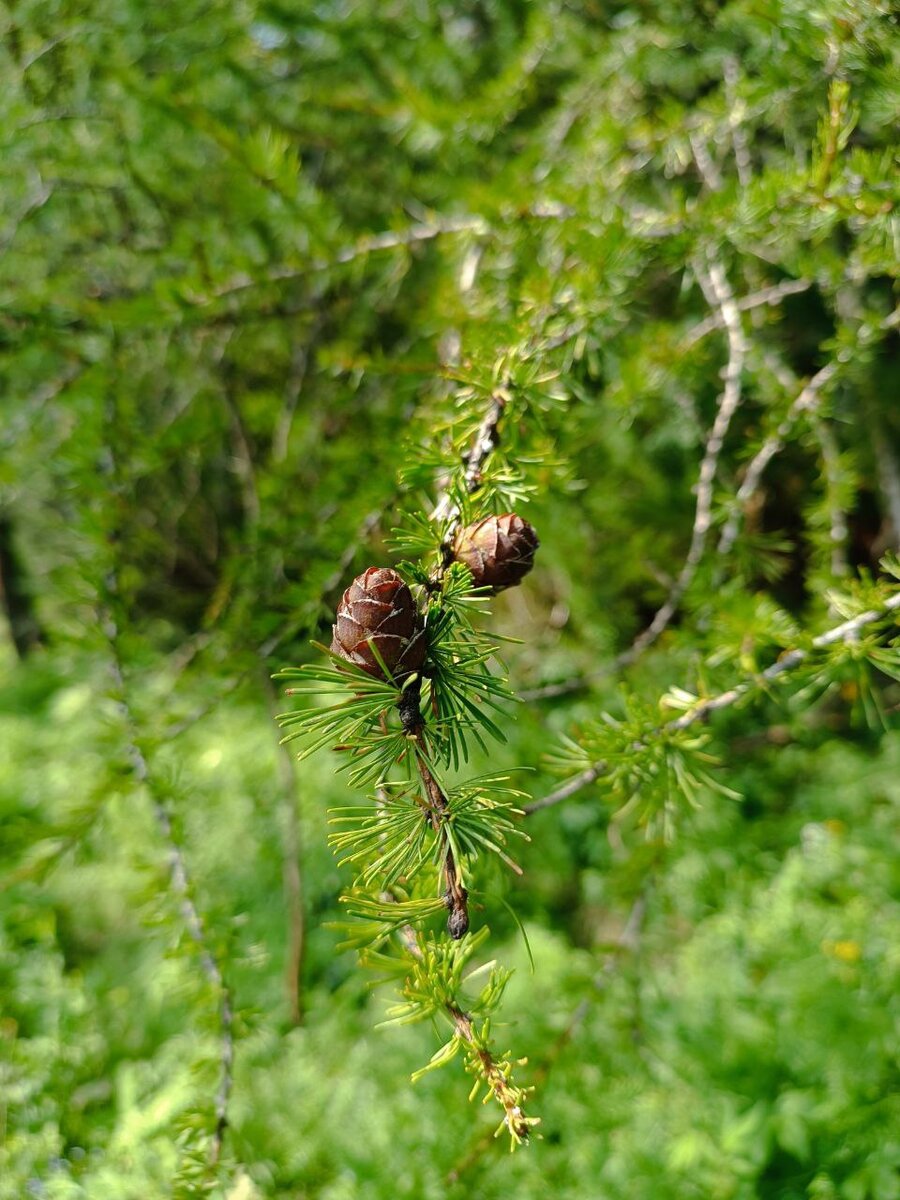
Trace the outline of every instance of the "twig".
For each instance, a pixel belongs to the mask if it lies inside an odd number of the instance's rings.
[[[535,1124],[535,1119],[528,1120],[522,1110],[516,1090],[512,1089],[506,1074],[487,1048],[479,1045],[474,1033],[470,1016],[451,1002],[444,1005],[453,1022],[456,1033],[478,1057],[484,1079],[490,1093],[505,1111],[505,1123],[511,1135],[519,1141],[528,1141],[530,1133],[530,1125]]]
[[[743,105],[737,95],[736,90],[739,79],[739,67],[737,59],[731,54],[725,57],[723,69],[726,99],[728,104],[728,121],[739,184],[743,188],[749,187],[752,182],[752,162],[747,138],[743,126]]]
[[[724,525],[717,548],[717,554],[723,555],[729,552],[738,534],[743,513],[743,507],[758,488],[761,477],[772,458],[779,452],[800,414],[814,412],[819,403],[822,391],[838,371],[837,361],[831,361],[818,371],[802,389],[773,433],[766,439],[749,464],[735,499],[735,506]]]
[[[762,289],[736,300],[735,305],[739,312],[743,313],[766,305],[774,306],[787,297],[805,292],[813,286],[813,280],[801,278],[794,280],[786,280]],[[726,327],[721,312],[717,312],[697,323],[685,336],[681,342],[681,350],[687,350],[715,330]]]
[[[721,555],[729,552],[738,533],[742,515],[741,509],[757,489],[762,475],[771,460],[780,451],[798,416],[805,415],[814,420],[824,391],[838,373],[842,364],[836,359],[826,364],[804,385],[777,428],[764,442],[748,466],[744,478],[736,496],[735,508],[726,521],[717,548],[717,553]],[[786,390],[795,387],[794,376],[775,356],[767,353],[762,356],[765,363]],[[842,546],[846,540],[846,520],[843,514],[832,509],[831,534],[834,546]],[[900,307],[879,322],[875,329],[868,331],[868,336],[891,331],[900,319]],[[826,473],[832,472],[837,467],[832,445],[822,444]],[[898,479],[897,509],[896,514],[900,520],[900,479]],[[860,330],[860,340],[864,340],[865,330]],[[823,432],[820,426],[817,436]]]
[[[337,251],[333,257],[317,259],[299,266],[285,266],[273,268],[262,277],[254,277],[245,274],[237,276],[208,295],[193,297],[193,303],[201,305],[215,299],[221,299],[251,288],[305,278],[311,273],[325,271],[337,265],[345,265],[372,253],[410,246],[435,239],[444,235],[468,232],[484,235],[489,231],[488,223],[481,216],[440,217],[431,223],[420,222],[404,230],[389,230],[365,236]]]
[[[709,304],[719,309],[728,339],[728,359],[724,373],[724,384],[715,419],[707,441],[698,477],[696,510],[689,549],[681,570],[665,601],[649,625],[617,660],[618,665],[629,665],[651,644],[668,625],[696,572],[702,557],[711,523],[713,493],[712,489],[722,445],[741,398],[741,379],[747,347],[736,302],[723,267],[717,261],[710,261],[707,272],[697,265],[697,276]]]
[[[469,929],[468,896],[456,859],[447,827],[448,800],[430,768],[424,750],[425,723],[420,710],[420,680],[407,687],[398,707],[403,728],[415,745],[415,758],[424,793],[424,808],[440,846],[440,858],[446,888],[444,899],[449,912],[447,927],[453,940],[461,939]]]
[[[623,952],[634,955],[639,948],[647,906],[647,894],[650,886],[646,883],[632,906],[620,935],[610,947],[593,981],[594,987],[601,990],[623,960]],[[533,1074],[533,1086],[538,1088],[545,1082],[552,1069],[590,1010],[592,1001],[586,998],[579,1002],[563,1030],[557,1036]],[[490,1133],[479,1135],[471,1149],[447,1174],[447,1184],[457,1183],[463,1175],[479,1162],[496,1142]]]
[[[464,483],[468,494],[474,493],[482,483],[481,471],[487,459],[499,442],[499,426],[508,398],[505,388],[500,386],[492,393],[490,403],[469,450],[463,455]],[[431,515],[432,520],[440,522],[451,520],[451,527],[445,538],[445,544],[452,540],[452,535],[459,520],[459,508],[452,500],[449,489],[444,489]]]
[[[443,1002],[444,1009],[452,1021],[455,1033],[479,1059],[485,1081],[491,1094],[504,1109],[506,1125],[513,1137],[524,1142],[529,1140],[531,1126],[538,1122],[533,1118],[528,1121],[506,1076],[488,1049],[480,1045],[475,1036],[470,1015],[450,999]],[[402,925],[397,932],[409,955],[419,961],[423,958],[417,931],[411,925]],[[388,902],[394,902],[394,896],[388,891],[381,895]]]
[[[291,367],[285,387],[284,400],[272,435],[270,456],[272,463],[283,463],[286,458],[293,420],[306,377],[309,363],[312,338],[309,343],[295,348],[292,355]]]
[[[710,713],[729,707],[744,697],[805,662],[814,651],[842,641],[852,641],[860,630],[900,608],[900,590],[887,599],[881,608],[868,610],[843,622],[811,640],[809,648],[796,648],[787,652],[757,676],[715,696],[700,701],[681,716],[653,730],[648,734],[649,738],[686,729],[697,722],[706,719]],[[546,796],[524,807],[524,812],[528,815],[561,802],[603,776],[608,771],[608,764],[602,761],[593,764]],[[646,743],[635,743],[635,748],[641,749]]]
[[[711,191],[721,191],[723,180],[718,168],[708,151],[705,139],[698,132],[692,132],[689,136],[690,145],[698,170],[705,185]]]
[[[202,918],[191,895],[190,877],[182,850],[175,837],[168,808],[155,787],[146,757],[139,744],[136,721],[128,701],[119,646],[118,627],[112,613],[101,612],[101,623],[109,645],[115,702],[127,731],[126,748],[138,785],[143,785],[150,799],[155,819],[166,847],[169,870],[173,888],[178,898],[178,908],[185,926],[196,946],[202,970],[218,995],[220,1032],[220,1078],[214,1103],[215,1124],[210,1151],[210,1161],[215,1164],[220,1158],[227,1122],[227,1109],[232,1083],[234,1054],[233,1015],[230,993],[217,960],[209,947]],[[107,587],[111,595],[116,596],[116,581],[111,579]]]
[[[287,913],[287,950],[285,960],[285,981],[290,1021],[295,1026],[301,1025],[303,1017],[302,980],[306,933],[303,893],[303,881],[300,862],[301,832],[297,806],[297,774],[294,757],[279,740],[276,749],[282,794],[281,812],[282,820],[282,862],[284,890]],[[263,684],[274,727],[276,710],[276,693],[264,658],[261,662]]]
[[[527,815],[555,805],[593,783],[607,771],[607,764],[603,762],[598,762],[572,777],[552,792],[540,799],[524,806],[524,810]]]

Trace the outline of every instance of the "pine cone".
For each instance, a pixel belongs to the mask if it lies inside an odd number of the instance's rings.
[[[453,550],[455,559],[471,569],[475,586],[489,586],[496,592],[518,584],[533,567],[534,554],[540,543],[533,527],[514,512],[497,516],[489,516],[459,531],[454,542]]]
[[[337,610],[337,619],[333,629],[332,651],[375,677],[383,678],[383,672],[372,650],[373,645],[395,680],[420,668],[425,658],[426,646],[425,631],[409,588],[392,568],[371,567],[355,579],[344,593]]]

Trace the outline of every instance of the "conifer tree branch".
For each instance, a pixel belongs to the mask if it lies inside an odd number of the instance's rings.
[[[630,648],[618,657],[616,665],[627,665],[633,662],[666,628],[677,610],[680,601],[695,575],[703,554],[712,518],[713,484],[723,443],[741,398],[741,381],[747,346],[737,305],[723,266],[715,260],[710,260],[707,269],[696,263],[697,277],[708,303],[719,310],[727,335],[728,358],[724,373],[724,383],[715,418],[706,445],[698,476],[696,509],[690,544],[686,558],[665,602],[656,613],[649,626],[635,639]]]
[[[833,478],[836,462],[836,448],[830,443],[826,445],[822,439],[828,439],[829,433],[816,419],[823,395],[840,371],[841,364],[837,358],[828,362],[802,387],[785,415],[773,433],[769,435],[748,465],[743,480],[735,498],[735,507],[723,526],[716,552],[722,556],[730,551],[738,534],[742,518],[742,508],[756,491],[765,470],[772,459],[781,449],[799,417],[805,416],[809,418],[820,442],[826,474]],[[831,521],[831,538],[834,548],[833,566],[835,575],[844,573],[838,561],[842,553],[841,548],[846,539],[846,517],[832,506]],[[790,391],[796,384],[793,374],[771,353],[763,352],[763,361],[773,371],[784,388]],[[882,333],[889,332],[896,324],[900,309],[896,309],[880,322],[876,328]]]
[[[499,427],[508,399],[504,386],[498,386],[493,392],[487,409],[470,448],[463,456],[464,482],[467,492],[472,495],[482,483],[481,473],[486,460],[499,443]],[[459,523],[460,515],[458,507],[453,504],[449,487],[444,489],[431,515],[433,520],[441,522],[452,519],[450,530],[445,538],[444,553],[444,569],[453,556],[448,545]]]
[[[813,652],[843,641],[853,641],[860,630],[900,609],[900,590],[889,597],[881,608],[868,610],[835,626],[812,639],[809,648],[795,648],[782,654],[779,659],[756,676],[712,697],[701,699],[682,715],[648,732],[646,739],[634,745],[639,750],[663,734],[683,730],[705,719],[712,713],[729,707],[753,692],[764,688],[769,682],[805,663]],[[538,800],[524,806],[524,811],[527,815],[555,805],[577,793],[607,773],[609,765],[604,761],[599,761],[573,776],[559,787]]]
[[[504,1110],[504,1123],[515,1144],[529,1141],[531,1127],[539,1123],[539,1118],[527,1118],[522,1106],[526,1091],[512,1085],[509,1073],[497,1059],[483,1039],[477,1036],[471,1015],[451,998],[444,1001],[443,1008],[450,1019],[456,1036],[466,1048],[472,1063],[477,1065],[481,1076],[488,1089],[488,1096],[494,1098]],[[422,963],[423,955],[418,933],[411,925],[403,925],[397,932],[404,947],[412,959]],[[394,897],[386,892],[385,897],[389,902]]]
[[[447,798],[428,764],[424,746],[425,725],[419,705],[420,685],[418,679],[404,694],[399,706],[401,722],[405,731],[415,745],[416,766],[423,786],[425,809],[435,835],[439,842],[443,876],[446,887],[444,899],[449,910],[448,927],[452,937],[458,941],[469,929],[467,894],[448,834],[446,821],[449,805]]]
[[[820,401],[822,391],[831,382],[838,370],[838,363],[833,360],[820,369],[801,390],[774,432],[766,439],[749,464],[735,498],[735,505],[722,530],[716,552],[722,556],[730,551],[739,532],[744,506],[757,490],[762,476],[770,461],[782,448],[796,421],[801,414],[814,412]]]
[[[894,547],[900,546],[900,469],[894,447],[885,435],[883,424],[878,414],[870,411],[867,422],[875,459],[877,475],[885,502],[886,511],[892,530]]]
[[[808,291],[813,285],[813,281],[805,278],[789,279],[759,290],[735,300],[735,307],[742,313],[766,306],[775,306],[784,298]],[[712,332],[726,327],[721,311],[717,311],[693,326],[681,341],[681,350],[687,350]]]
[[[504,1123],[514,1141],[523,1142],[529,1139],[531,1125],[535,1124],[535,1119],[526,1117],[521,1105],[522,1095],[521,1090],[511,1085],[509,1075],[497,1061],[490,1049],[483,1045],[475,1033],[471,1017],[453,1003],[448,1003],[445,1007],[453,1022],[456,1033],[477,1060],[490,1096],[494,1098],[504,1110]]]
[[[738,59],[729,53],[724,60],[723,69],[725,92],[728,108],[728,121],[739,184],[743,188],[749,187],[752,182],[752,161],[747,137],[743,125],[743,103],[738,99],[737,90],[740,76]]]
[[[114,698],[126,732],[126,751],[131,762],[137,784],[144,787],[150,800],[155,820],[165,846],[170,877],[183,924],[196,946],[201,969],[217,995],[219,1007],[220,1075],[214,1103],[215,1124],[210,1149],[210,1161],[214,1164],[220,1159],[227,1123],[227,1110],[232,1086],[234,1057],[233,1012],[230,993],[221,968],[209,944],[202,917],[193,899],[190,877],[183,851],[175,836],[168,808],[155,785],[145,753],[141,748],[137,724],[128,699],[121,656],[118,624],[107,606],[100,614],[101,623],[110,651],[110,667]],[[117,583],[111,575],[106,586],[111,597],[117,596]]]
[[[403,230],[387,230],[362,236],[356,241],[337,250],[333,256],[318,258],[300,266],[288,265],[272,268],[259,278],[245,274],[237,276],[205,296],[194,296],[191,301],[198,306],[257,287],[306,278],[312,273],[319,273],[350,263],[374,253],[405,248],[451,235],[470,233],[482,238],[496,232],[486,218],[476,214],[463,214],[458,216],[437,216],[432,220],[418,222]],[[520,220],[523,216],[540,221],[556,221],[570,219],[575,213],[569,206],[550,201],[533,203],[524,213],[518,210],[509,214],[509,220]]]
[[[699,173],[706,187],[711,191],[721,191],[723,181],[717,165],[710,154],[705,139],[699,132],[692,132],[689,136],[691,149]]]

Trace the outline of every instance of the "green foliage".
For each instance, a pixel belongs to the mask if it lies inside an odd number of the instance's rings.
[[[461,4],[92,3],[21,1],[0,14],[0,600],[0,1198],[54,1200],[507,1197],[897,1200],[896,1034],[900,668],[894,559],[900,529],[895,131],[900,63],[895,14],[885,0],[563,3],[475,0]],[[441,938],[440,847],[396,705],[404,690],[323,658],[337,599],[360,569],[398,559],[428,618],[432,672],[420,679],[425,761],[443,792],[477,930],[456,944]],[[541,552],[526,585],[488,602],[459,567],[428,592],[455,521],[516,508],[540,531]],[[528,1154],[497,1156],[493,1119],[463,1102],[461,1065],[516,1139],[515,1109],[542,1113]],[[223,1138],[216,1107],[227,1078],[221,1002],[207,963],[219,966],[234,1009],[234,1065]],[[705,532],[698,481],[725,390],[741,387],[713,467]],[[670,598],[695,540],[699,555],[663,629],[636,655],[630,647]],[[270,678],[287,661],[292,704],[279,748]],[[473,477],[467,457],[493,405],[501,405],[500,432]],[[545,808],[529,808],[586,771],[594,780]],[[398,988],[408,1027],[377,1031]],[[341,946],[363,950],[375,973],[362,973]],[[533,1106],[512,1072],[537,1084]],[[522,1068],[505,1046],[530,1048]]]

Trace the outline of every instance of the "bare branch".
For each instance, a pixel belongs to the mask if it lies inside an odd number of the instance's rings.
[[[741,380],[747,347],[736,302],[723,267],[717,261],[710,261],[707,272],[697,264],[697,278],[710,306],[718,308],[726,331],[728,343],[728,359],[724,373],[724,384],[714,422],[708,438],[698,477],[696,510],[689,549],[681,570],[665,602],[657,612],[650,624],[635,640],[630,648],[618,657],[617,662],[621,666],[632,663],[666,628],[677,609],[683,595],[693,579],[702,557],[711,523],[713,484],[723,443],[732,419],[741,399]]]
[[[559,787],[545,797],[524,806],[524,810],[527,815],[555,805],[588,786],[604,774],[607,768],[605,763],[601,762],[593,765],[572,777]]]
[[[752,182],[752,161],[747,138],[743,126],[744,108],[736,93],[737,85],[739,81],[739,61],[732,55],[727,55],[723,65],[725,92],[729,110],[728,119],[738,178],[741,188],[748,188]]]
[[[801,278],[794,280],[786,280],[745,296],[735,301],[736,308],[743,313],[766,305],[774,306],[787,297],[805,292],[813,286],[813,280]],[[681,350],[687,350],[715,330],[726,327],[721,311],[718,311],[698,323],[686,334],[681,343]]]
[[[285,967],[284,975],[290,1020],[293,1025],[301,1025],[303,1018],[302,974],[306,940],[306,931],[301,864],[301,829],[298,808],[298,776],[294,757],[279,739],[276,747],[277,763],[282,792],[280,805],[283,885],[287,919]],[[262,680],[274,728],[276,710],[276,694],[265,660],[261,659]]]
[[[710,713],[729,707],[752,692],[760,689],[773,680],[806,662],[815,650],[822,649],[841,641],[852,641],[861,630],[900,608],[900,590],[887,599],[881,608],[868,610],[843,622],[811,640],[809,648],[796,648],[786,652],[773,664],[756,676],[723,693],[701,700],[683,715],[664,724],[648,734],[648,739],[685,729],[698,722],[707,718]],[[524,812],[528,815],[561,802],[603,776],[608,770],[607,764],[601,761],[593,764],[546,796],[524,807]],[[647,743],[635,743],[638,749]]]
[[[698,132],[692,132],[689,136],[690,145],[698,170],[705,185],[711,191],[721,191],[723,180],[718,168],[711,156],[707,147],[705,139]]]
[[[101,623],[109,646],[114,698],[126,731],[126,749],[138,784],[144,787],[150,800],[157,825],[166,848],[170,876],[184,925],[196,946],[202,971],[218,996],[220,1036],[220,1077],[214,1104],[215,1124],[210,1151],[211,1162],[216,1163],[220,1156],[227,1123],[227,1110],[232,1084],[234,1054],[233,1013],[230,994],[218,962],[209,946],[202,918],[193,899],[189,873],[181,847],[175,837],[168,808],[155,786],[146,757],[140,746],[136,721],[128,700],[119,645],[119,629],[111,612],[101,612]],[[107,589],[112,596],[116,596],[117,582],[111,577]]]
[[[830,432],[815,420],[824,392],[838,373],[842,364],[836,359],[825,364],[802,388],[777,428],[765,441],[749,464],[737,494],[735,508],[724,525],[716,551],[721,555],[729,552],[738,534],[742,516],[742,508],[758,488],[762,475],[771,460],[781,449],[799,417],[806,416],[810,418],[822,446],[823,458],[827,477],[833,478],[837,465],[837,450],[832,441],[825,444]],[[766,364],[787,391],[795,386],[794,375],[773,355],[767,353],[762,356]],[[846,540],[846,517],[832,509],[831,536],[838,555]],[[860,330],[860,341],[867,340],[877,332],[888,332],[895,326],[900,316],[900,309],[896,309],[880,322],[876,330]],[[900,481],[898,481],[898,504],[897,515],[900,519]],[[842,567],[836,574],[844,574]],[[837,567],[837,558],[832,565]]]
[[[717,548],[717,553],[723,555],[729,552],[738,534],[743,513],[743,507],[758,488],[761,477],[772,458],[779,452],[797,420],[801,414],[814,412],[819,403],[822,391],[835,375],[838,368],[837,361],[831,361],[818,371],[802,389],[773,434],[766,439],[748,466],[743,480],[735,498],[735,506],[724,525]]]

